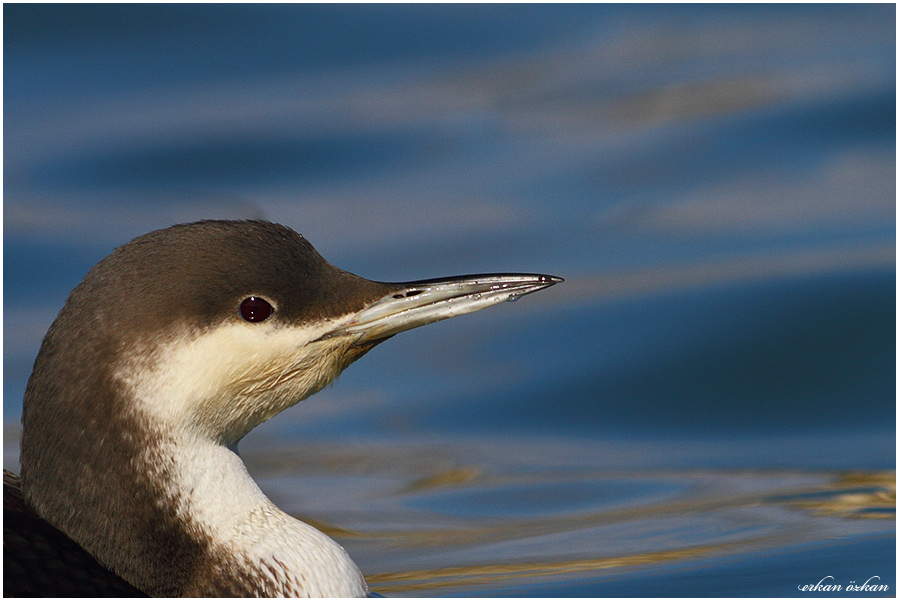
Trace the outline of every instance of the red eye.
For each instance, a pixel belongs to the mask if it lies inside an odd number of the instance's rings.
[[[244,320],[250,322],[261,322],[270,317],[273,312],[273,307],[266,301],[258,297],[251,296],[242,301],[239,308],[239,313]]]

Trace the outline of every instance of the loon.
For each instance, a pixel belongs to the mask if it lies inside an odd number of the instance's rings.
[[[277,508],[256,485],[238,455],[237,443],[256,426],[327,386],[351,363],[396,333],[520,297],[563,281],[560,277],[530,274],[486,274],[401,283],[373,282],[330,265],[303,236],[286,227],[265,221],[199,221],[150,232],[122,245],[93,267],[72,293],[42,341],[24,396],[20,478],[4,473],[4,595],[90,595],[363,597],[372,595],[359,569],[337,542]]]

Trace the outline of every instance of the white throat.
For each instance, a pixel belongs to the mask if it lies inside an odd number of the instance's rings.
[[[234,451],[210,441],[185,434],[148,453],[163,452],[171,462],[168,480],[173,489],[168,495],[180,520],[212,542],[212,551],[260,575],[267,596],[355,597],[367,596],[369,592],[361,572],[341,546],[316,529],[288,515],[276,507],[261,491],[248,473],[242,461]],[[148,466],[158,462],[159,457],[148,457]]]

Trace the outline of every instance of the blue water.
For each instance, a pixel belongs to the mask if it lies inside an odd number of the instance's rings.
[[[843,586],[877,576],[895,592],[896,330],[895,6],[887,5],[570,5],[54,5],[4,4],[4,466],[17,470],[21,397],[41,339],[73,286],[111,249],[148,230],[202,218],[268,218],[301,231],[333,264],[372,279],[403,281],[464,273],[518,271],[557,274],[566,282],[515,303],[402,334],[366,356],[328,389],[257,429],[241,446],[249,468],[276,503],[340,539],[376,589],[386,595],[609,596],[804,596],[798,587],[830,575]]]
[[[541,596],[563,596],[580,597],[603,596],[628,597],[725,597],[741,596],[770,597],[890,596],[894,588],[867,590],[860,588],[849,591],[847,587],[877,587],[886,584],[882,578],[825,578],[836,573],[867,573],[872,570],[877,573],[890,573],[895,570],[895,540],[888,538],[862,538],[833,545],[802,545],[788,546],[773,553],[751,553],[736,559],[696,561],[673,570],[664,568],[647,571],[623,578],[613,576],[593,579],[573,579],[563,584],[500,589],[492,592],[496,597]],[[799,584],[792,590],[781,585],[775,565],[793,572]],[[840,590],[801,591],[800,586],[819,584],[823,587],[829,584],[841,586]]]

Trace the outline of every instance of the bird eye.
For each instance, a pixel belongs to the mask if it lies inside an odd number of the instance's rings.
[[[247,298],[240,304],[239,311],[240,315],[244,320],[252,323],[261,322],[270,317],[274,310],[270,303],[263,299],[258,297],[251,296]]]

